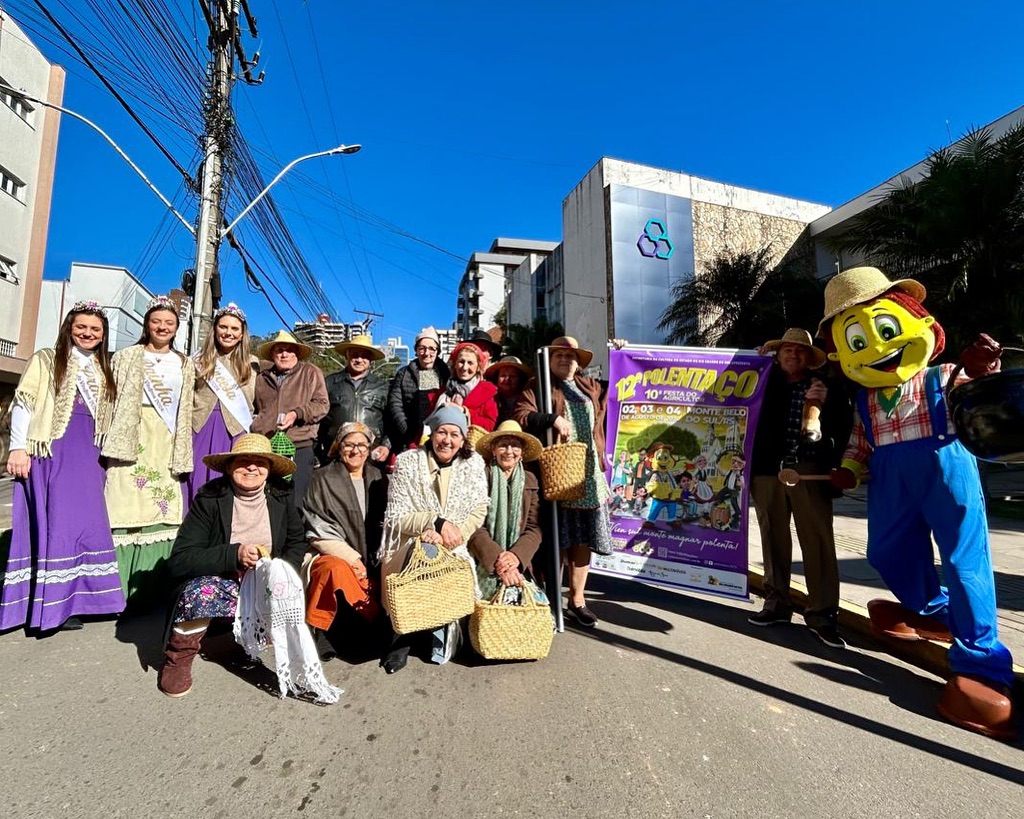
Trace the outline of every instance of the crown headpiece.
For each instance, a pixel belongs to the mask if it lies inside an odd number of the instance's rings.
[[[227,315],[233,316],[239,319],[243,323],[247,323],[246,315],[242,309],[234,302],[230,302],[225,306],[220,308],[213,313],[213,321],[215,322],[221,317]]]
[[[92,300],[81,300],[74,303],[71,307],[69,312],[72,314],[83,312],[90,312],[99,313],[105,316],[105,312],[99,302]]]
[[[157,295],[150,300],[147,306],[147,312],[151,311],[158,308],[167,309],[177,313],[178,311],[178,306],[169,296],[163,295]]]

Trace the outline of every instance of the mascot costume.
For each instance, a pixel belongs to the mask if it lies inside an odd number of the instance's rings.
[[[874,630],[898,639],[927,639],[952,641],[948,656],[951,672],[937,709],[946,719],[964,728],[1001,739],[1015,738],[1011,693],[1014,677],[1010,652],[997,638],[997,613],[984,501],[977,462],[956,437],[944,394],[955,365],[928,366],[944,350],[944,330],[922,305],[926,288],[912,279],[890,281],[878,268],[862,267],[844,271],[828,282],[825,295],[825,316],[819,327],[832,361],[838,362],[846,376],[862,388],[857,392],[854,428],[840,468],[832,472],[832,481],[838,488],[854,488],[869,465],[867,558],[900,602],[873,600],[867,605]],[[961,356],[965,374],[956,383],[999,370],[1000,346],[984,335]],[[940,585],[934,563],[932,536],[937,544],[947,586]]]
[[[670,471],[678,462],[673,453],[673,447],[666,444],[655,444],[652,462],[653,473],[646,487],[648,495],[652,500],[646,523],[651,524],[657,521],[663,511],[666,512],[668,522],[674,522],[677,514],[677,504],[682,492]]]

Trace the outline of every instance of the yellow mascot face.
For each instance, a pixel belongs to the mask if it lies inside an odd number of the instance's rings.
[[[676,460],[670,447],[662,446],[657,449],[654,455],[653,461],[653,465],[656,471],[663,473],[668,471],[675,466]]]
[[[935,321],[932,316],[918,317],[890,299],[882,298],[868,304],[856,305],[836,315],[831,326],[831,332],[836,351],[828,356],[830,360],[838,361],[845,375],[853,381],[867,388],[897,387],[928,366],[935,349],[935,335],[931,328]]]

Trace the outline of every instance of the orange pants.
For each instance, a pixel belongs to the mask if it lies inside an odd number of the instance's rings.
[[[336,593],[340,591],[348,604],[368,622],[374,621],[381,613],[377,584],[368,578],[358,579],[350,564],[340,558],[329,555],[321,555],[314,560],[310,568],[310,581],[307,589],[306,620],[309,625],[317,629],[326,630],[330,628],[338,609]]]

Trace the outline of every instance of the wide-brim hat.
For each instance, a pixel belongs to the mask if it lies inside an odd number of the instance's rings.
[[[482,329],[477,329],[467,341],[474,344],[486,350],[492,358],[496,358],[500,356],[502,351],[502,345],[494,340],[492,336],[486,331]]]
[[[522,460],[526,462],[536,460],[540,455],[543,448],[540,441],[534,436],[523,431],[520,425],[512,419],[503,422],[493,431],[482,436],[476,444],[476,450],[485,460],[489,460],[492,454],[492,446],[495,441],[502,438],[511,437],[518,439],[523,444],[523,453]]]
[[[594,355],[592,351],[582,348],[574,337],[563,336],[555,339],[545,348],[552,352],[567,349],[572,351],[576,354],[580,367],[584,368],[589,365]]]
[[[925,299],[927,292],[923,285],[912,279],[899,279],[891,282],[880,269],[864,266],[843,271],[828,281],[825,290],[825,304],[824,317],[818,327],[818,333],[821,334],[823,326],[832,318],[853,306],[876,298],[893,288],[899,288],[919,302]]]
[[[273,452],[270,441],[265,435],[254,433],[245,433],[235,441],[230,452],[207,455],[203,457],[203,462],[212,470],[223,473],[227,470],[231,461],[236,457],[248,455],[266,459],[269,463],[270,474],[280,477],[291,475],[296,469],[295,463],[290,459]]]
[[[777,351],[784,344],[794,344],[808,348],[813,356],[809,369],[816,369],[825,364],[826,356],[824,351],[814,346],[812,337],[809,332],[801,328],[788,328],[783,335],[782,338],[768,341],[762,346],[765,352]]]
[[[495,381],[500,370],[504,368],[513,368],[520,372],[526,380],[533,376],[533,369],[523,363],[518,357],[509,355],[503,357],[489,366],[484,377],[490,381]]]
[[[288,344],[296,346],[299,350],[297,357],[300,360],[308,359],[312,355],[314,351],[312,347],[299,341],[289,332],[283,330],[278,332],[276,336],[260,345],[257,351],[258,358],[269,361],[272,360],[272,351],[274,346],[278,344]]]
[[[333,349],[340,354],[347,356],[350,349],[357,348],[364,350],[368,353],[371,360],[376,361],[383,359],[385,356],[384,352],[373,345],[371,337],[365,334],[359,334],[348,340],[335,345]]]

